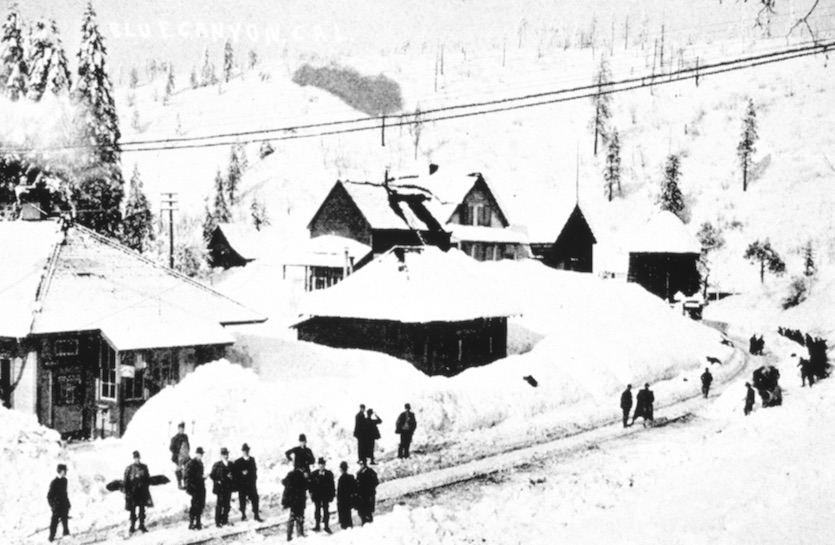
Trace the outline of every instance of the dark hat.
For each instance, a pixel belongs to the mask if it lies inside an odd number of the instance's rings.
[[[250,448],[248,444],[246,443],[244,443],[241,448],[242,451],[250,452]]]
[[[180,422],[178,425],[178,428],[185,428],[185,424],[184,422]]]
[[[139,451],[133,451],[133,458],[140,458],[140,454]]]
[[[204,451],[202,447],[197,447],[197,449],[195,451],[196,454],[204,454]]]
[[[346,461],[342,461],[340,464],[340,469],[345,470],[349,469],[348,468],[348,464]]]
[[[220,450],[220,454],[223,455],[228,455],[229,453],[227,448],[226,447],[222,447]]]
[[[67,471],[67,466],[64,464],[59,464],[58,463],[56,472]]]
[[[318,460],[318,464],[325,464],[326,462],[324,458],[323,457],[319,457]]]
[[[305,442],[307,441],[306,436],[305,434],[300,434],[298,440],[301,442]]]

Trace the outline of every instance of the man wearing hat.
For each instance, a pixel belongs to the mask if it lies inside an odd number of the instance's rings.
[[[376,500],[376,491],[379,481],[376,473],[373,469],[369,467],[366,458],[359,461],[360,468],[356,475],[357,491],[357,509],[362,524],[373,522],[373,514],[375,510]]]
[[[247,498],[251,502],[254,519],[259,522],[263,522],[259,515],[259,498],[256,485],[257,477],[257,469],[255,459],[249,455],[251,449],[246,442],[241,446],[242,456],[234,462],[234,471],[238,488],[240,509],[243,521],[247,521],[246,512]]]
[[[324,529],[327,533],[331,533],[329,526],[329,505],[333,500],[335,496],[334,474],[325,467],[326,463],[325,459],[321,457],[318,460],[318,467],[311,475],[310,495],[315,507],[314,515],[315,523],[314,531],[321,531],[320,522],[324,521]]]
[[[339,522],[342,529],[353,527],[352,515],[356,494],[356,479],[348,470],[348,464],[345,460],[340,463],[340,476],[338,481],[337,496],[337,506]]]
[[[307,493],[309,486],[309,474],[308,470],[301,466],[295,466],[286,476],[282,481],[284,488],[282,496],[282,507],[289,508],[290,514],[287,526],[287,541],[292,540],[293,530],[295,525],[299,537],[304,536],[304,512],[306,507]]]
[[[201,520],[205,502],[206,490],[205,486],[204,467],[202,460],[204,452],[203,447],[198,447],[195,452],[195,456],[185,465],[184,476],[186,491],[191,497],[191,504],[189,513],[190,517],[189,529],[202,529],[202,524]]]
[[[405,403],[405,411],[400,414],[396,422],[396,427],[395,432],[400,435],[400,444],[398,450],[398,458],[409,458],[410,454],[409,450],[413,435],[416,428],[416,419],[414,415],[411,411],[411,407],[409,403]]]
[[[150,474],[147,465],[142,463],[139,451],[133,451],[133,463],[126,468],[124,475],[124,486],[126,510],[130,511],[130,526],[129,533],[134,533],[136,529],[135,524],[137,520],[137,511],[138,509],[139,530],[144,533],[148,531],[145,525],[145,508],[154,506],[152,500],[150,493]]]
[[[48,502],[52,511],[52,515],[49,533],[49,542],[54,541],[59,521],[62,523],[64,536],[70,535],[68,524],[69,511],[71,506],[68,498],[66,473],[68,467],[64,464],[58,464],[57,469],[57,475],[52,481],[50,485],[47,497]]]
[[[228,518],[230,507],[232,493],[234,485],[234,475],[232,463],[229,460],[228,448],[224,447],[220,449],[221,459],[214,464],[211,471],[210,476],[213,482],[213,492],[216,496],[215,522],[217,527],[226,525],[230,525]]]
[[[189,460],[189,452],[190,448],[188,436],[185,432],[185,423],[181,421],[178,425],[178,433],[171,438],[169,449],[171,453],[171,460],[176,466],[175,472],[179,488],[183,490],[183,470],[185,465]]]
[[[306,445],[307,440],[305,434],[300,434],[299,439],[299,445],[290,449],[285,452],[288,461],[292,461],[294,465],[294,468],[302,468],[305,472],[309,473],[310,467],[315,464],[316,459],[311,449],[309,449]]]

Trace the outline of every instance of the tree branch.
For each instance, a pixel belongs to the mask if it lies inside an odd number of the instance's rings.
[[[813,4],[810,8],[806,15],[796,21],[792,27],[787,34],[787,38],[793,33],[796,28],[802,24],[805,25],[811,36],[814,42],[817,43],[817,37],[815,33],[809,23],[808,19],[813,13],[819,4],[820,0],[815,0]]]

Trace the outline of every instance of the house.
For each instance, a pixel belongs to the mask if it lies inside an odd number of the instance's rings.
[[[672,301],[675,294],[680,292],[686,295],[691,295],[698,291],[700,284],[700,275],[698,271],[698,262],[702,248],[696,237],[689,233],[681,220],[670,211],[662,211],[651,218],[643,228],[638,232],[629,252],[628,281],[638,283],[652,293],[668,301]]]
[[[537,234],[531,242],[531,250],[534,256],[550,267],[557,269],[589,273],[593,272],[593,248],[597,242],[592,229],[578,202],[568,206],[556,210],[548,223],[548,227],[544,232]]]
[[[137,409],[161,388],[179,381],[197,365],[218,359],[235,340],[224,326],[262,322],[267,318],[174,271],[158,265],[114,241],[85,228],[46,220],[0,222],[0,254],[5,256],[0,267],[0,366],[4,403],[17,410],[34,414],[42,424],[54,428],[67,438],[121,435]]]
[[[404,176],[396,180],[395,184],[401,187],[427,191],[432,198],[431,202],[437,217],[451,234],[451,243],[476,260],[522,259],[530,256],[528,237],[520,227],[511,225],[504,208],[482,173],[451,170],[431,165],[428,175],[414,176]]]
[[[258,229],[253,225],[233,223],[218,223],[211,232],[207,246],[209,254],[208,259],[212,267],[221,267],[225,269],[242,266],[264,255],[265,252],[275,245],[275,241],[271,239],[272,229],[265,227]]]
[[[327,235],[334,235],[354,240],[370,247],[374,256],[381,255],[396,246],[423,245],[437,246],[445,250],[450,247],[450,235],[429,208],[430,196],[424,191],[411,188],[396,187],[388,183],[337,181],[320,206],[308,225],[311,238]]]
[[[379,351],[408,361],[428,375],[454,375],[470,367],[488,364],[507,355],[507,317],[516,313],[500,286],[491,285],[478,264],[457,250],[444,251],[434,246],[394,247],[332,288],[308,294],[302,304],[304,319],[295,325],[299,340],[340,348],[349,348]]]
[[[303,269],[304,291],[311,291],[330,287],[354,272],[356,268],[365,263],[371,256],[371,248],[353,239],[332,235],[322,235],[307,241],[304,246],[286,257],[283,266],[283,278],[287,281],[287,267],[298,267]]]

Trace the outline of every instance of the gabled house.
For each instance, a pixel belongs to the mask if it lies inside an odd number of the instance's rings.
[[[39,421],[69,438],[121,435],[136,410],[161,388],[179,381],[197,365],[218,359],[235,340],[224,326],[262,322],[267,319],[190,278],[156,264],[116,242],[80,226],[61,226],[57,221],[0,221],[0,310],[0,384],[5,405],[37,415]]]
[[[698,239],[688,232],[683,222],[670,211],[662,211],[653,216],[636,235],[629,252],[628,281],[638,283],[652,293],[672,303],[675,293],[691,295],[698,291],[700,284],[700,275],[698,271],[698,262],[702,249]]]
[[[450,235],[443,227],[442,222],[434,216],[430,206],[430,196],[424,191],[411,188],[397,187],[392,184],[365,182],[337,181],[316,212],[308,225],[311,238],[327,235],[334,235],[357,241],[371,248],[373,256],[380,255],[395,246],[424,245],[436,246],[445,250],[450,247]]]
[[[247,225],[228,223],[218,223],[212,231],[207,246],[209,254],[208,259],[212,267],[221,267],[225,269],[242,266],[258,258],[265,249],[262,232],[251,225]]]
[[[507,318],[517,312],[500,287],[489,284],[478,264],[457,250],[444,251],[432,246],[394,247],[332,288],[309,293],[302,302],[303,319],[295,325],[299,340],[340,348],[349,348],[379,351],[408,361],[428,375],[454,375],[470,367],[488,364],[507,355]]]
[[[545,264],[556,269],[590,273],[593,272],[593,248],[597,242],[592,229],[578,202],[571,206],[567,206],[555,211],[547,231],[537,235],[538,239],[531,242],[532,253]]]
[[[482,173],[447,171],[434,165],[429,170],[430,174],[416,177],[406,176],[400,178],[394,183],[403,187],[426,191],[432,198],[431,202],[438,218],[452,235],[452,244],[478,261],[525,258],[530,256],[527,234],[519,228],[512,226],[499,200]]]

